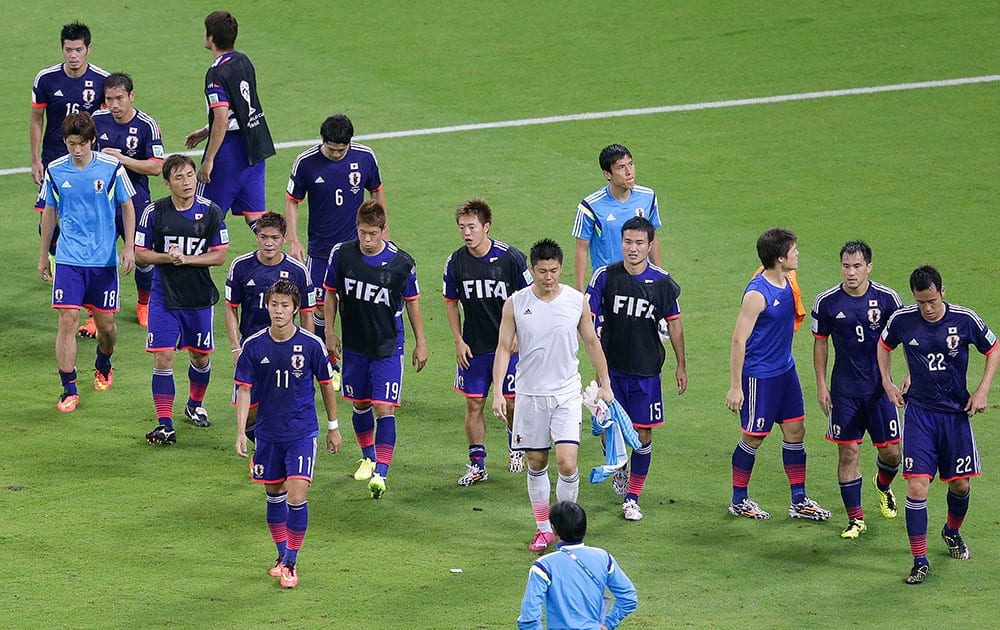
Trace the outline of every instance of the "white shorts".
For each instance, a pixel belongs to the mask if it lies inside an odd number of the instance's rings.
[[[559,396],[540,396],[519,394],[515,399],[514,417],[512,431],[512,448],[516,450],[549,450],[553,444],[564,443],[580,444],[582,420],[582,395],[579,391]]]

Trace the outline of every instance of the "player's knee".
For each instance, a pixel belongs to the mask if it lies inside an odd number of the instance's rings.
[[[949,482],[949,490],[954,494],[961,497],[969,493],[971,487],[969,479],[965,478],[960,479],[956,479]]]

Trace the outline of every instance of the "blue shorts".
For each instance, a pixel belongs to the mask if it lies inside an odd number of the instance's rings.
[[[947,413],[926,409],[910,403],[906,407],[904,413],[903,477],[926,477],[932,479],[938,471],[942,482],[981,475],[980,460],[969,416],[965,412]]]
[[[394,406],[400,406],[403,371],[403,355],[396,355],[380,359],[373,359],[344,348],[343,352],[342,381],[342,397],[353,402],[383,404]]]
[[[309,256],[307,256],[307,271],[315,289],[316,303],[317,309],[322,313],[322,307],[324,303],[326,292],[323,285],[328,265],[328,259]]]
[[[882,447],[902,441],[900,421],[898,419],[896,407],[890,402],[886,394],[880,390],[878,394],[867,397],[832,396],[832,406],[826,439],[838,444],[861,443],[867,430],[874,446]]]
[[[233,215],[248,215],[253,216],[263,214],[266,210],[265,177],[265,160],[249,166],[243,143],[237,132],[228,132],[215,158],[210,183],[198,183],[197,194],[212,200],[225,212],[231,211]],[[228,134],[235,133],[236,137]]]
[[[257,438],[251,461],[251,478],[255,483],[274,484],[281,483],[289,479],[304,479],[311,482],[317,453],[317,439],[313,437],[290,441],[274,443]]]
[[[102,312],[118,312],[120,305],[119,282],[117,267],[84,267],[57,263],[54,270],[52,296],[52,307],[58,309],[78,309],[82,307]]]
[[[659,375],[650,377],[635,376],[611,372],[611,384],[615,399],[619,402],[629,415],[634,427],[647,428],[663,425],[664,421],[663,412],[661,379]]]
[[[213,307],[189,310],[185,309],[169,309],[163,303],[163,297],[158,291],[150,295],[146,348],[147,353],[171,350],[189,350],[204,354],[214,352],[213,317]]]
[[[740,410],[741,428],[746,435],[763,436],[769,435],[774,423],[780,423],[803,421],[805,416],[802,389],[795,368],[793,367],[781,375],[764,378],[742,376],[742,384],[744,396],[744,404]]]
[[[469,398],[487,398],[492,382],[492,371],[495,353],[487,353],[479,355],[474,355],[469,361],[469,369],[464,369],[460,366],[456,366],[456,374],[453,389]],[[502,386],[502,397],[512,399],[515,395],[515,371],[518,360],[518,354],[512,354]]]

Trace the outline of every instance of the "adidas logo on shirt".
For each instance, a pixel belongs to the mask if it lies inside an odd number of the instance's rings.
[[[247,282],[246,286],[255,286],[255,283],[253,279],[252,278]]]
[[[615,221],[616,219],[617,218],[611,213],[607,216],[606,220],[609,221]]]
[[[326,182],[325,181],[322,177],[321,175],[314,180],[314,183],[318,184],[322,184]]]
[[[53,95],[53,96],[60,97],[64,96],[61,90],[57,90]]]
[[[780,300],[776,299],[773,302],[772,306],[777,307],[779,304],[780,306]]]
[[[918,346],[920,345],[918,341],[914,338],[912,338],[908,343],[908,345],[913,346]]]
[[[109,140],[108,136],[104,133],[102,133],[99,139],[104,140]]]
[[[268,358],[269,357],[264,357],[260,362],[260,364],[269,364],[270,362]]]
[[[835,317],[835,319],[845,319],[846,317],[846,315],[842,312],[838,312],[838,313]]]
[[[62,183],[61,188],[72,188],[72,187],[69,181],[67,180]]]
[[[532,314],[532,312],[530,308],[527,308],[523,313],[524,315],[528,315]]]

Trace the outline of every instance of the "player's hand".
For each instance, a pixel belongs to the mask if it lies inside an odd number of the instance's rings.
[[[830,417],[830,411],[832,407],[832,400],[828,389],[824,386],[823,388],[817,390],[817,397],[818,403],[825,416],[828,418]]]
[[[43,179],[44,173],[44,168],[41,162],[37,157],[32,160],[31,171],[32,179],[36,185],[41,185]]]
[[[457,364],[463,369],[469,369],[470,364],[469,359],[471,359],[473,355],[469,346],[461,339],[456,342],[456,354]]]
[[[516,355],[519,351],[519,346],[518,341],[516,336],[515,336],[512,341],[511,346],[511,353]]]
[[[129,275],[135,267],[135,256],[134,251],[124,247],[120,257],[120,269],[124,275]]]
[[[208,136],[209,132],[208,127],[203,127],[188,134],[185,139],[185,147],[189,149],[193,148],[196,146]]]
[[[603,400],[610,405],[614,400],[614,395],[610,385],[610,383],[601,384],[598,393],[598,399]]]
[[[53,279],[50,261],[47,253],[40,258],[37,269],[39,273],[41,280],[46,283],[51,283]]]
[[[211,183],[211,176],[214,166],[214,160],[212,159],[204,158],[202,163],[198,171],[197,176],[198,181],[202,183]]]
[[[327,432],[326,442],[328,451],[332,454],[338,453],[342,444],[342,437],[338,428]]]
[[[905,401],[899,388],[895,384],[890,382],[891,383],[883,383],[883,387],[889,399],[896,407],[901,408],[905,407]]]
[[[429,357],[427,346],[425,342],[418,342],[414,349],[412,359],[412,364],[417,370],[419,373],[425,366]]]
[[[338,336],[328,329],[326,332],[326,342],[328,353],[331,356],[340,359],[342,352],[342,344]]]
[[[727,408],[734,413],[738,413],[742,407],[744,402],[744,395],[741,388],[730,388],[726,396],[725,403]]]
[[[184,257],[180,249],[177,245],[172,245],[169,249],[167,253],[170,258],[171,264],[178,266],[184,264]]]
[[[682,395],[686,391],[688,383],[688,379],[687,374],[685,369],[678,367],[675,372],[675,374],[678,390],[678,395]]]
[[[507,405],[506,400],[500,394],[495,394],[492,403],[492,408],[494,416],[506,423],[507,421]]]
[[[289,255],[301,262],[306,263],[306,257],[305,250],[301,243],[297,240],[293,241],[289,241]]]
[[[987,393],[977,389],[968,400],[964,408],[970,417],[976,414],[983,412],[987,406]]]
[[[115,156],[116,158],[120,158],[122,154],[121,150],[111,147],[106,147],[102,149],[101,148],[101,152],[107,154]]]
[[[909,389],[911,382],[910,375],[908,372],[903,379],[900,387],[900,391],[905,394]]]
[[[244,432],[240,432],[237,437],[235,444],[235,449],[238,456],[246,458],[248,457],[247,446],[247,438]]]

